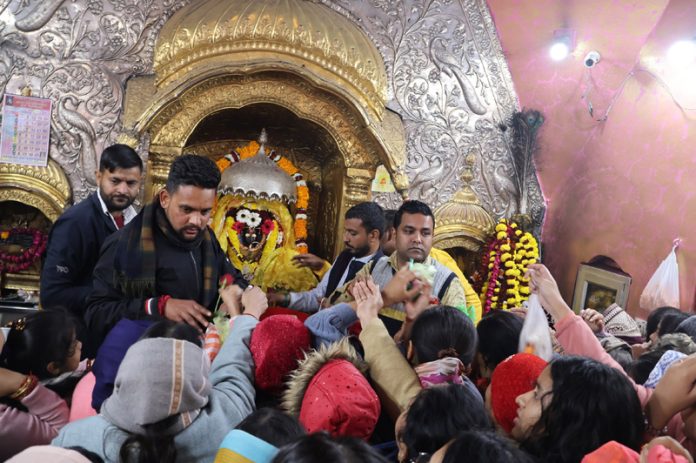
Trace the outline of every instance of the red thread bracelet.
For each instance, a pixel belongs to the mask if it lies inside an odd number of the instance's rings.
[[[170,298],[171,300],[171,296],[167,295],[163,295],[158,298],[157,309],[160,315],[164,317],[164,311],[167,303]]]

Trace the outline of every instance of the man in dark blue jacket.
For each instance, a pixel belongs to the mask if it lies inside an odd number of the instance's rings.
[[[100,254],[100,249],[107,237],[121,228],[138,214],[132,205],[140,190],[143,166],[141,159],[133,149],[125,145],[117,144],[105,149],[101,155],[97,177],[98,189],[86,199],[71,207],[56,221],[51,230],[40,282],[40,297],[42,307],[46,309],[65,308],[76,317],[78,324],[78,338],[85,344],[86,340],[83,320],[87,298],[92,290],[92,274]],[[82,350],[85,355],[95,354],[87,343]]]
[[[98,346],[117,322],[124,318],[135,319],[150,317],[161,317],[190,324],[203,332],[218,303],[220,278],[229,273],[233,282],[225,290],[230,296],[229,300],[239,304],[243,289],[249,286],[240,273],[231,264],[208,225],[220,180],[220,173],[214,162],[202,156],[184,155],[175,159],[171,166],[166,185],[129,225],[109,237],[104,244],[100,258],[94,269],[93,290],[89,298],[85,318],[92,340]]]

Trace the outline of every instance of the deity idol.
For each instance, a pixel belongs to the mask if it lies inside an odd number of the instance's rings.
[[[266,155],[266,135],[264,130],[260,139],[261,144],[253,142],[216,162],[223,173],[213,219],[213,228],[222,248],[227,254],[233,265],[243,273],[247,279],[264,290],[303,291],[313,288],[318,282],[318,277],[310,269],[297,267],[291,260],[295,255],[307,252],[306,236],[308,189],[302,176],[290,161],[272,151]],[[294,208],[294,217],[289,209]]]

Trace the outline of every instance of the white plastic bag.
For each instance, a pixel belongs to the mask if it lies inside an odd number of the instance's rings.
[[[546,315],[540,304],[536,294],[531,294],[527,302],[528,307],[522,330],[520,334],[519,345],[519,352],[534,354],[547,362],[551,360],[553,353],[550,331]]]
[[[675,250],[680,245],[680,240],[675,240],[672,249],[667,258],[663,260],[647,284],[642,293],[639,302],[641,308],[651,311],[659,307],[668,306],[679,308],[680,299],[679,288],[679,270]]]

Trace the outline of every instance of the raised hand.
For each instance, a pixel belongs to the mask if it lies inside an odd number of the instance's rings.
[[[530,279],[530,290],[534,293],[538,295],[539,301],[543,308],[547,310],[554,318],[557,322],[572,312],[563,299],[561,295],[556,282],[546,266],[542,264],[531,264],[528,268],[526,276]]]
[[[244,290],[241,296],[241,301],[244,311],[243,313],[251,315],[258,319],[261,317],[268,307],[268,302],[266,294],[258,287],[250,285]]]
[[[423,284],[417,277],[415,273],[409,270],[406,266],[396,273],[392,279],[385,285],[381,292],[383,300],[385,306],[389,306],[398,303],[413,299],[422,290]]]
[[[420,314],[431,306],[430,301],[432,293],[432,288],[429,284],[424,284],[421,289],[420,293],[415,300],[409,299],[405,301],[404,306],[407,320],[414,321]]]
[[[353,294],[356,304],[356,312],[363,328],[372,320],[378,316],[380,310],[383,306],[383,302],[379,287],[374,282],[370,276],[369,278],[355,282],[353,289]]]
[[[580,312],[580,315],[587,325],[591,328],[594,333],[599,333],[603,331],[605,326],[605,320],[603,315],[597,311],[593,309],[585,309]]]
[[[235,316],[241,314],[242,311],[241,306],[241,298],[243,291],[238,285],[231,285],[219,290],[220,296],[223,302],[221,309],[227,312],[231,316]]]

